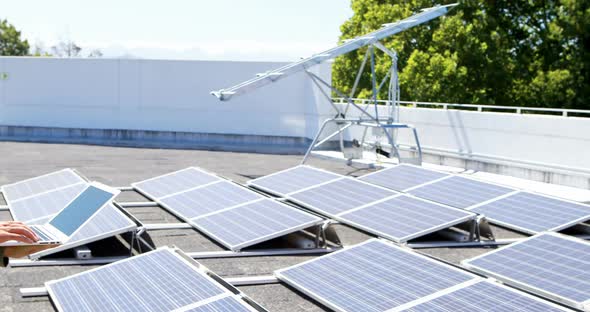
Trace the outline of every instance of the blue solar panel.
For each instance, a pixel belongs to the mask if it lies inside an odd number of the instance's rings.
[[[153,178],[132,184],[135,188],[144,194],[154,199],[156,199],[175,193],[188,190],[200,186],[213,182],[221,180],[220,178],[214,175],[197,168],[192,167]]]
[[[355,226],[377,235],[399,242],[405,242],[411,239],[431,233],[475,218],[476,215],[465,211],[433,203],[406,195],[402,195],[390,199],[367,206],[363,208],[339,215],[339,219],[347,224]]]
[[[417,166],[401,164],[394,167],[388,168],[360,177],[359,179],[364,181],[398,191],[403,191],[407,189],[448,176],[448,174],[426,169]]]
[[[466,208],[507,194],[516,190],[505,187],[457,176],[453,176],[445,179],[410,190],[409,193],[416,196],[459,208]]]
[[[341,179],[299,192],[289,195],[289,199],[293,200],[308,208],[327,215],[337,215],[369,203],[397,194],[396,192],[379,187],[350,178],[341,178]]]
[[[70,169],[65,169],[41,176],[2,186],[2,190],[3,194],[8,203],[30,196],[37,195],[41,193],[86,181]]]
[[[219,181],[219,182],[184,192],[175,194],[168,197],[161,198],[159,201],[167,208],[184,219],[192,219],[210,213],[255,200],[263,198],[263,196],[257,193],[227,181]]]
[[[193,219],[192,221],[198,229],[213,237],[227,247],[233,250],[237,250],[267,240],[300,230],[322,222],[322,219],[297,209],[270,199],[264,199],[243,205],[198,219]]]
[[[47,288],[52,299],[60,311],[70,312],[97,311],[169,311],[190,305],[222,295],[231,293],[201,271],[170,249],[165,248],[108,265],[59,280],[46,283]]]
[[[486,275],[494,277],[504,282],[568,304],[581,309],[584,302],[588,303],[590,299],[590,243],[577,239],[554,233],[547,233],[537,235],[525,240],[469,260],[464,261],[464,265]]]
[[[276,272],[277,277],[331,308],[340,311],[385,311],[452,287],[475,278],[473,275],[435,261],[408,250],[376,240],[371,240],[365,243],[340,251]]]
[[[491,221],[507,227],[527,233],[534,234],[545,231],[557,231],[590,219],[590,206],[562,200],[526,192],[519,192],[508,196],[474,208],[469,210],[485,215]]]
[[[428,301],[414,305],[400,311],[415,312],[471,312],[475,311],[488,312],[536,312],[540,311],[549,312],[554,312],[569,311],[569,310],[548,302],[518,291],[487,281],[478,281],[478,282],[442,295]]]
[[[280,172],[252,180],[247,183],[249,185],[274,194],[283,196],[318,184],[337,179],[343,177],[337,174],[307,166],[297,166]]]

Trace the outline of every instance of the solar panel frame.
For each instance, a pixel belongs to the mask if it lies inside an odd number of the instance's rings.
[[[361,243],[317,258],[311,259],[284,269],[277,270],[273,273],[277,278],[302,292],[323,305],[335,311],[347,311],[329,300],[318,295],[306,287],[292,280],[283,274],[284,272],[302,266],[306,265],[309,263],[337,255],[348,251],[353,248],[376,242],[387,245],[387,246],[398,250],[427,261],[441,267],[445,267],[452,271],[453,271],[473,277],[472,278],[457,284],[457,285],[473,279],[477,279],[480,278],[471,273],[435,260],[431,258],[402,247],[397,246],[390,242],[385,242],[381,240],[373,238]],[[433,292],[436,293],[441,290]]]
[[[426,183],[412,188],[406,189],[406,192],[415,196],[416,197],[427,199],[431,201],[438,202],[450,206],[462,209],[467,209],[483,202],[488,202],[514,192],[517,192],[518,190],[508,186],[502,185],[497,183],[493,183],[486,181],[481,181],[477,179],[470,177],[455,175],[450,175],[450,176],[437,180]],[[466,180],[477,184],[478,183],[484,185],[489,185],[499,189],[506,189],[505,193],[499,194],[498,195],[477,201],[470,204],[462,205],[460,206],[453,203],[435,199],[431,197],[421,196],[420,194],[416,194],[418,190],[422,191],[429,186],[434,185],[441,183],[448,183],[449,180]],[[473,188],[468,188],[473,192]]]
[[[283,170],[261,177],[251,180],[247,181],[246,185],[253,188],[258,189],[266,193],[281,197],[285,197],[286,195],[295,193],[303,190],[309,188],[325,183],[342,178],[344,176],[322,169],[306,165],[300,165]],[[320,182],[316,184],[300,189],[296,191],[285,193],[280,192],[264,186],[257,184],[256,181],[261,181],[262,179],[266,179],[272,177],[302,168],[302,167],[311,169],[320,172],[326,173],[330,175],[334,175],[336,176],[332,179]]]
[[[590,220],[590,205],[574,201],[547,195],[545,194],[541,194],[529,191],[516,191],[506,195],[468,207],[466,210],[485,215],[487,220],[494,224],[525,233],[533,235],[543,232],[556,232],[573,226],[586,221]],[[570,221],[557,226],[540,231],[513,224],[488,215],[485,212],[475,211],[476,209],[510,197],[520,194],[531,194],[536,196],[545,197],[554,200],[563,201],[563,202],[586,207],[588,208],[588,215]]]
[[[431,296],[427,296],[417,300],[405,306],[401,306],[387,312],[408,311],[406,312],[429,311],[455,311],[453,304],[453,300],[460,301],[463,305],[465,302],[459,298],[455,299],[457,293],[482,285],[489,286],[494,288],[494,296],[499,295],[492,299],[496,302],[509,299],[501,296],[508,294],[518,296],[520,300],[527,300],[530,305],[535,304],[535,306],[522,306],[522,309],[518,309],[519,312],[531,311],[530,312],[544,311],[550,307],[553,311],[571,311],[571,310],[551,302],[507,286],[487,280],[481,279],[474,279],[460,285],[460,287],[452,287],[446,291],[442,291]],[[497,306],[490,309],[482,309],[482,307],[474,306],[474,302],[468,302],[471,306],[460,311],[477,311],[494,312],[499,311]],[[447,304],[452,303],[447,307],[439,307],[433,302],[440,300]],[[481,301],[489,300],[487,297],[479,296],[476,298],[469,298]],[[417,309],[421,306],[426,310]],[[509,311],[514,311],[511,306]],[[503,295],[498,293],[503,291]],[[476,295],[482,295],[480,292]],[[504,312],[509,310],[500,310]]]
[[[529,241],[543,235],[548,235],[567,240],[573,241],[577,243],[590,246],[590,242],[566,235],[553,232],[543,232],[518,242],[502,247],[490,252],[480,255],[476,257],[464,260],[461,263],[463,267],[486,276],[492,277],[514,287],[533,293],[545,298],[585,311],[590,311],[590,297],[587,301],[579,302],[564,297],[558,294],[528,284],[498,273],[493,272],[471,263],[471,262],[512,248],[521,244],[525,244]]]
[[[147,197],[153,200],[172,195],[173,194],[184,192],[210,184],[212,184],[220,181],[227,180],[211,172],[209,172],[198,167],[191,166],[191,167],[184,168],[179,170],[154,177],[136,182],[130,184],[134,189],[142,194]],[[152,193],[144,187],[141,186],[142,184],[159,179],[165,178],[172,175],[189,170],[195,170],[203,174],[216,178],[216,180],[211,181],[190,187],[190,188],[179,191],[166,194],[167,195],[160,196]]]
[[[433,202],[407,194],[398,194],[360,207],[331,217],[332,218],[346,224],[378,236],[400,243],[405,243],[413,239],[445,229],[477,218],[477,214],[472,213],[461,209],[448,206],[439,203]],[[440,206],[441,209],[446,209],[465,213],[465,217],[458,218],[447,222],[441,223],[437,225],[402,237],[396,237],[381,231],[361,224],[346,218],[346,215],[355,211],[361,210],[377,204],[385,202],[399,197],[406,197],[421,201],[433,205]]]
[[[405,192],[409,189],[419,187],[428,183],[433,183],[439,180],[444,179],[452,175],[448,173],[438,171],[424,168],[424,167],[411,164],[399,164],[392,167],[382,169],[362,176],[358,178],[358,179],[366,182],[384,187],[400,192]],[[408,187],[402,188],[397,188],[378,183],[374,180],[372,181],[371,179],[376,176],[385,175],[398,168],[411,168],[428,172],[442,175],[442,176],[425,181]]]
[[[51,299],[58,311],[64,311],[64,308],[58,298],[59,297],[55,292],[52,286],[65,281],[85,275],[91,275],[100,270],[104,270],[123,263],[136,260],[139,257],[147,257],[158,252],[169,252],[188,267],[215,287],[221,292],[217,295],[212,296],[200,300],[197,302],[205,302],[207,303],[214,302],[215,297],[219,297],[219,300],[229,297],[236,297],[234,293],[210,276],[201,264],[191,259],[178,249],[173,249],[166,247],[162,247],[144,254],[133,257],[131,257],[103,266],[95,268],[63,278],[46,282],[45,286]],[[186,307],[192,306],[194,302],[178,308],[177,310]],[[244,306],[247,303],[240,301]]]
[[[299,209],[290,206],[270,198],[264,198],[258,200],[252,201],[234,206],[202,217],[191,219],[188,223],[199,230],[201,232],[214,239],[221,244],[233,251],[237,252],[244,248],[291,233],[296,232],[323,223],[324,219],[308,213]],[[294,212],[301,214],[309,215],[312,220],[292,227],[253,239],[236,244],[232,244],[227,241],[206,228],[197,222],[202,219],[207,219],[208,217],[234,210],[242,207],[256,204],[264,201],[269,201],[289,209]]]

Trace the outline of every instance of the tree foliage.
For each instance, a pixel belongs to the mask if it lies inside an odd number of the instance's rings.
[[[445,16],[408,30],[384,41],[384,45],[399,52],[400,83],[402,100],[550,107],[579,108],[590,109],[590,1],[585,0],[505,1],[487,1],[459,0],[460,4]],[[379,28],[383,24],[406,18],[422,8],[440,4],[440,1],[417,0],[352,0],[353,16],[341,26],[341,40],[357,37]],[[349,93],[366,49],[362,49],[338,58],[334,64],[333,85]],[[371,86],[370,74],[366,70],[355,96],[362,97],[370,94]],[[377,64],[377,73],[382,77],[390,67],[391,59],[380,57]],[[384,90],[380,97],[387,97]]]
[[[5,56],[23,56],[28,54],[29,48],[29,43],[25,40],[21,40],[21,32],[16,30],[16,29],[13,25],[9,24],[7,20],[0,20],[0,55]]]

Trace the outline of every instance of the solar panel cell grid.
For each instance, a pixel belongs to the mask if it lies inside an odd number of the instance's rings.
[[[204,185],[212,182],[221,180],[220,178],[196,168],[188,168],[173,173],[157,177],[133,184],[134,188],[135,187],[145,194],[153,198],[160,198],[167,195],[188,190],[192,188]]]
[[[292,286],[301,290],[334,309],[341,311],[385,311],[452,286],[458,285],[475,277],[469,274],[402,249],[376,240],[372,240],[357,246],[309,261],[299,265],[276,272],[277,276]]]
[[[163,249],[108,265],[60,280],[46,283],[50,295],[61,311],[169,311],[209,298],[228,292],[205,275],[177,256],[170,249]]]
[[[513,189],[457,176],[448,178],[410,190],[409,193],[415,196],[427,199],[454,207],[461,208],[466,208],[498,197],[516,191]]]
[[[274,174],[249,181],[248,184],[278,195],[284,195],[302,190],[309,187],[343,177],[340,175],[311,167],[305,166],[298,166]]]
[[[186,219],[191,219],[240,204],[263,198],[263,196],[228,181],[222,181],[168,197],[159,200],[169,209],[172,210],[177,214],[182,216]]]
[[[5,197],[8,201],[13,201],[62,187],[82,182],[86,182],[83,179],[70,169],[65,169],[63,170],[51,173],[12,184],[3,186],[2,190]]]
[[[402,165],[404,164],[381,170],[374,173],[363,176],[358,179],[398,191],[403,191],[409,188],[417,186],[450,175],[448,174],[409,165]]]
[[[545,233],[533,237],[526,240],[463,262],[466,266],[488,275],[493,276],[507,283],[515,285],[558,300],[563,299],[566,303],[581,305],[582,302],[590,300],[590,243],[556,234]]]
[[[76,184],[59,189],[51,191],[34,196],[30,196],[10,203],[10,208],[13,219],[32,224],[44,224],[40,222],[55,214],[61,210],[85,188],[87,184],[83,182],[82,183]]]
[[[338,216],[351,224],[355,224],[371,232],[398,242],[404,242],[410,239],[464,222],[475,217],[475,215],[471,213],[418,199],[406,195],[402,195]]]
[[[469,210],[484,215],[492,221],[517,230],[532,234],[551,230],[555,231],[584,221],[590,219],[590,208],[589,206],[526,192],[520,192],[474,208]]]
[[[336,215],[347,211],[396,194],[395,192],[350,178],[342,178],[319,186],[289,195],[289,198],[304,205],[309,208],[328,215]]]
[[[480,281],[475,284],[460,288],[454,291],[416,305],[401,311],[414,312],[470,312],[474,311],[491,312],[532,312],[545,311],[549,312],[568,311],[565,309],[557,306],[521,293],[509,289],[493,283],[484,281]]]

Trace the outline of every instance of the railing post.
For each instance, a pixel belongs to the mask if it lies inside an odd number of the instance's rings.
[[[478,106],[477,109],[478,112],[482,112],[483,111],[483,107],[482,106]]]
[[[568,117],[568,111],[564,110],[562,114],[563,117]]]
[[[416,108],[417,108],[417,102],[413,102],[413,107]]]
[[[448,109],[448,105],[446,104],[444,104],[443,107],[444,110],[447,110]]]
[[[521,108],[517,108],[516,111],[517,114],[521,114],[522,112]]]

